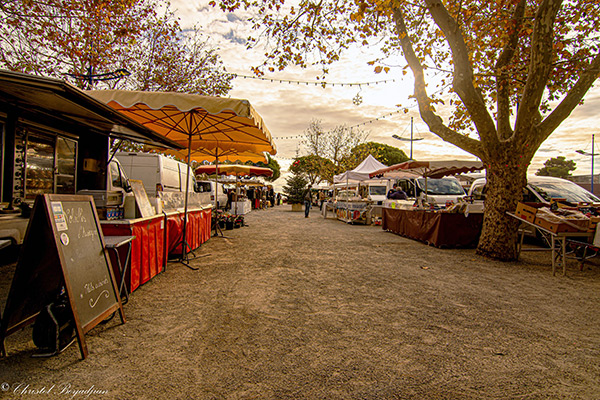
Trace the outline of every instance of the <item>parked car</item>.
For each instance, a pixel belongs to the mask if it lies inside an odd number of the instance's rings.
[[[523,202],[530,203],[539,203],[550,204],[552,198],[561,198],[572,204],[583,203],[600,203],[600,199],[582,187],[570,181],[561,178],[531,175],[527,177],[528,181],[527,185],[523,190]],[[480,178],[473,181],[468,194],[472,196],[474,201],[483,203],[486,196],[485,192],[486,178]],[[547,244],[542,240],[538,231],[529,225],[523,223],[522,228],[527,236],[537,237],[543,244]]]
[[[576,204],[579,203],[600,203],[600,198],[575,183],[568,180],[554,177],[538,176],[533,175],[528,177],[528,183],[523,192],[523,201],[550,204],[551,198],[559,198],[564,199],[568,202]],[[485,190],[486,178],[480,178],[473,181],[469,190],[469,194],[475,201],[480,200],[485,200]]]

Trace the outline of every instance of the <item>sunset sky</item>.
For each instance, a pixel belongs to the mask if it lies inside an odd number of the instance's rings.
[[[392,67],[389,73],[376,74],[367,62],[376,58],[377,49],[362,47],[349,50],[342,60],[332,65],[325,81],[336,84],[325,87],[311,84],[280,83],[279,80],[315,82],[320,70],[293,68],[266,74],[266,78],[273,78],[274,82],[239,77],[233,80],[233,90],[229,92],[230,97],[248,99],[263,118],[275,140],[278,150],[275,158],[285,171],[296,154],[305,155],[306,151],[301,145],[301,135],[313,119],[320,120],[326,130],[339,125],[356,126],[370,133],[367,140],[388,144],[402,149],[409,156],[410,142],[392,138],[393,133],[405,138],[410,138],[410,117],[414,118],[414,137],[424,139],[413,143],[413,158],[418,160],[449,159],[476,160],[474,156],[443,141],[429,132],[427,127],[420,118],[415,101],[408,98],[413,91],[412,74],[402,75],[400,67]],[[226,14],[201,2],[192,2],[188,0],[174,0],[171,5],[178,15],[184,28],[199,24],[212,45],[217,47],[228,72],[251,76],[250,68],[260,64],[263,59],[264,50],[258,49],[246,50],[244,43],[251,31],[239,14]],[[592,134],[598,130],[597,111],[600,107],[600,91],[596,88],[587,93],[584,105],[578,107],[539,149],[528,171],[533,174],[551,157],[563,156],[576,162],[577,168],[573,175],[589,175],[591,171],[591,157],[578,154],[574,150],[592,151]],[[337,85],[344,83],[369,83],[384,80],[390,82],[357,86]],[[358,95],[363,99],[361,105],[355,105],[352,100]],[[399,112],[398,105],[409,108],[409,113]],[[403,59],[389,62],[399,66],[405,64]],[[598,134],[594,152],[598,153],[600,138]],[[286,183],[281,178],[276,187]]]

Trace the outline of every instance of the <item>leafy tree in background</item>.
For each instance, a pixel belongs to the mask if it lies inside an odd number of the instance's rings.
[[[32,1],[28,0],[0,1],[0,66],[9,70],[69,80],[81,89],[104,88],[156,91],[176,91],[208,95],[224,95],[230,90],[232,76],[226,73],[215,50],[208,47],[197,27],[183,33],[176,18],[170,10],[168,1],[142,0],[101,0],[95,1],[61,0]],[[121,69],[127,70],[131,75],[126,78],[92,82],[72,76],[109,73]]]
[[[571,175],[571,171],[574,171],[576,168],[576,163],[572,160],[568,160],[563,156],[557,156],[559,157],[549,159],[544,163],[544,167],[540,169],[536,172],[536,175],[541,176],[549,176],[562,178],[567,180]]]
[[[404,151],[395,147],[385,144],[373,142],[367,142],[357,146],[351,150],[351,155],[346,162],[348,169],[353,169],[369,155],[371,155],[382,163],[388,166],[408,161],[408,157]]]
[[[283,186],[283,191],[288,197],[288,204],[299,204],[303,203],[303,197],[304,191],[309,182],[301,172],[297,171],[292,171],[292,175],[286,178],[286,185]]]
[[[587,0],[470,0],[410,0],[304,1],[290,6],[283,0],[219,0],[219,7],[230,13],[242,6],[259,10],[252,22],[264,41],[249,40],[250,46],[266,42],[267,50],[264,64],[272,71],[294,64],[304,67],[318,62],[326,75],[330,64],[339,60],[343,51],[351,46],[385,43],[379,60],[372,61],[376,72],[389,71],[386,61],[396,64],[395,58],[401,54],[406,61],[404,72],[411,71],[414,77],[414,97],[417,101],[421,117],[432,132],[444,140],[480,158],[487,168],[487,195],[483,229],[477,249],[478,254],[504,260],[514,260],[517,256],[515,240],[519,224],[505,213],[515,209],[526,183],[527,168],[539,147],[573,111],[597,78],[600,67],[600,2]],[[441,110],[453,116],[444,122]],[[255,71],[262,74],[260,65]]]
[[[268,154],[267,153],[267,157],[268,161],[266,165],[264,162],[259,162],[256,164],[257,166],[269,168],[273,170],[273,175],[264,179],[268,181],[272,182],[278,179],[281,175],[279,163]]]
[[[307,177],[308,182],[311,184],[318,184],[320,181],[325,180],[332,182],[335,169],[333,162],[329,159],[311,154],[311,155],[301,157],[297,157],[289,168],[290,172],[302,174]]]

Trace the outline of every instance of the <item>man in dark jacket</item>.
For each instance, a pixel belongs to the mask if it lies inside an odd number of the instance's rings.
[[[311,205],[312,205],[312,190],[311,192],[312,185],[308,185],[308,189],[304,192],[303,198],[305,209],[305,218],[308,218]]]

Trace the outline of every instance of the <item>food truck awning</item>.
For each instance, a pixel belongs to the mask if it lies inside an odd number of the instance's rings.
[[[39,123],[46,126],[51,126],[64,131],[68,129],[73,132],[81,131],[82,125],[94,132],[116,138],[129,140],[153,146],[167,147],[173,149],[182,149],[181,145],[159,134],[118,112],[102,102],[93,98],[81,90],[61,80],[8,71],[0,69],[0,110],[17,109],[20,117],[26,119],[31,123]]]

